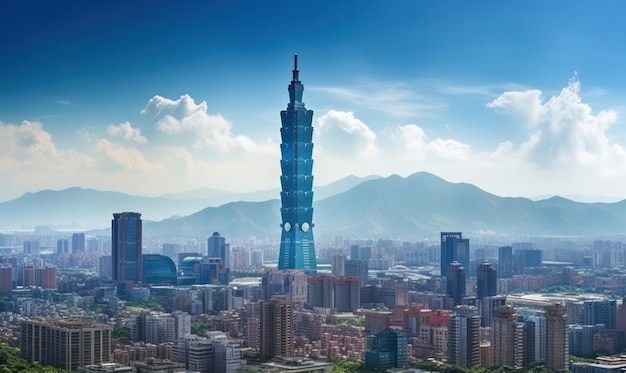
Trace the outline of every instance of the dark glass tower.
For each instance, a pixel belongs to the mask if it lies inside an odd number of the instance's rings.
[[[281,179],[281,208],[282,228],[278,267],[279,270],[286,269],[297,269],[309,272],[316,272],[316,260],[312,227],[313,209],[312,205],[313,197],[312,153],[313,147],[312,139],[313,129],[312,125],[313,111],[306,109],[302,97],[304,88],[299,79],[299,71],[297,65],[297,55],[294,55],[294,62],[293,77],[288,89],[290,100],[286,110],[281,111]]]
[[[140,213],[131,212],[113,213],[114,218],[112,221],[112,280],[118,287],[118,293],[123,294],[129,293],[133,285],[139,283],[143,280],[142,237],[142,222]]]

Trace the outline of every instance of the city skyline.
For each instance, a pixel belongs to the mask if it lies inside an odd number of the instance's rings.
[[[230,2],[130,4],[68,1],[61,4],[11,2],[0,6],[0,33],[5,51],[0,67],[0,175],[4,181],[0,202],[43,189],[62,189],[74,186],[152,196],[201,188],[247,191],[277,188],[280,180],[280,119],[277,113],[285,104],[284,72],[291,68],[290,56],[297,52],[307,85],[307,106],[315,109],[314,159],[317,185],[324,185],[348,175],[406,175],[428,171],[452,182],[468,182],[497,195],[534,197],[553,194],[597,200],[618,200],[626,197],[620,186],[626,181],[626,130],[623,118],[626,76],[622,73],[626,52],[615,47],[625,27],[619,17],[626,5],[611,0],[599,6],[582,1],[542,3],[488,1],[477,4],[458,2],[333,3],[297,4],[281,1],[264,4]],[[286,32],[283,20],[294,15],[304,23],[296,32]]]

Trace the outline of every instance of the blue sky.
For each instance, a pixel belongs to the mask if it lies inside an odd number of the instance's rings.
[[[307,108],[315,110],[315,176],[319,186],[351,174],[383,176],[428,171],[454,182],[469,182],[498,195],[532,197],[542,195],[586,196],[598,200],[626,198],[626,130],[623,116],[626,94],[626,50],[623,46],[625,3],[617,1],[590,2],[586,1],[339,1],[186,1],[125,2],[121,1],[7,1],[0,3],[0,133],[0,201],[16,198],[25,192],[76,186],[144,195],[156,195],[205,187],[243,191],[278,187],[280,110],[285,109],[294,53],[298,52]]]

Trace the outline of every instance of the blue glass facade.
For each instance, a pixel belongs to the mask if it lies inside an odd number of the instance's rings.
[[[281,111],[281,179],[281,206],[282,230],[279,256],[278,269],[297,269],[309,272],[316,272],[316,261],[313,234],[313,193],[312,189],[313,183],[312,169],[313,165],[312,155],[313,147],[312,139],[313,129],[312,125],[313,111],[306,109],[302,98],[304,88],[300,81],[296,55],[294,59],[293,77],[288,89],[290,101],[286,110]]]
[[[132,285],[141,282],[143,278],[142,243],[142,227],[141,214],[133,212],[113,213],[114,218],[112,221],[112,279],[118,286],[118,290],[123,294],[125,290],[129,290]]]
[[[177,272],[175,264],[172,259],[166,256],[158,254],[142,254],[143,261],[144,275],[144,284],[164,284],[177,285]]]

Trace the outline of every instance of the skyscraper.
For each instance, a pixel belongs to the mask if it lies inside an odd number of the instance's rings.
[[[72,236],[72,252],[74,253],[81,252],[85,252],[85,233],[73,233]]]
[[[524,324],[518,321],[518,316],[514,308],[510,304],[496,308],[494,311],[491,328],[492,366],[509,366],[519,368],[523,366],[524,349],[523,342],[523,332]]]
[[[225,238],[221,236],[218,232],[214,232],[211,237],[208,238],[207,246],[208,256],[210,258],[221,258],[223,267],[226,268],[230,268],[230,249],[229,244],[225,243]]]
[[[142,281],[143,277],[142,242],[142,227],[141,214],[133,212],[113,213],[112,228],[112,279],[121,294],[128,294],[133,285]]]
[[[469,239],[462,239],[462,232],[441,232],[441,248],[440,271],[440,276],[445,276],[449,264],[455,261],[459,262],[466,270],[469,270],[470,256]]]
[[[484,261],[478,266],[477,277],[477,297],[480,301],[486,296],[493,296],[497,295],[497,275],[496,270],[492,263],[488,261]]]
[[[453,300],[455,306],[461,305],[466,294],[466,273],[464,267],[460,263],[455,261],[448,265],[446,275],[447,293]]]
[[[546,329],[546,357],[545,366],[552,371],[569,371],[569,355],[568,332],[567,314],[565,306],[561,303],[555,303],[545,307]]]
[[[476,307],[463,305],[455,307],[454,312],[448,319],[448,347],[447,351],[449,363],[466,367],[472,367],[480,364],[480,317]]]
[[[281,179],[281,206],[282,229],[278,269],[297,269],[315,273],[317,269],[312,228],[313,209],[312,205],[313,197],[312,152],[313,148],[312,137],[313,129],[312,125],[313,111],[306,109],[302,97],[304,88],[299,79],[299,72],[297,64],[297,55],[294,55],[294,62],[293,77],[288,89],[290,100],[286,110],[281,111]]]
[[[260,354],[262,359],[267,360],[271,359],[277,356],[290,357],[294,357],[294,347],[295,343],[294,336],[294,318],[293,313],[294,307],[294,303],[288,300],[286,296],[275,296],[269,301],[262,301],[260,311],[260,327],[261,331],[260,340]]]

